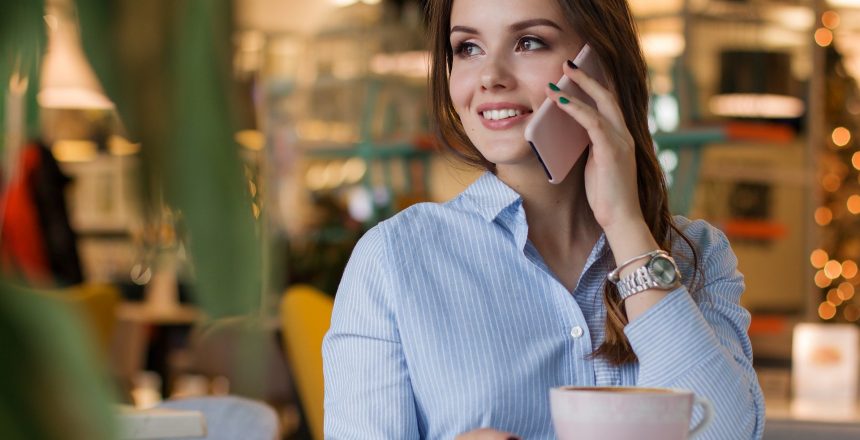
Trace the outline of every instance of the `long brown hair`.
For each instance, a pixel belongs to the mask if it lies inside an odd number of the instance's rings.
[[[635,142],[635,154],[639,200],[645,221],[662,249],[671,251],[673,239],[680,236],[692,251],[693,273],[698,274],[698,254],[693,244],[675,225],[669,210],[667,185],[656,155],[647,121],[649,93],[647,83],[647,67],[638,42],[636,24],[626,0],[557,0],[566,18],[602,62],[610,86],[614,89],[628,129]],[[482,156],[468,138],[451,101],[448,82],[453,60],[453,51],[450,45],[450,16],[454,0],[429,0],[427,7],[429,21],[431,61],[430,74],[431,113],[437,135],[442,145],[461,160],[473,166],[495,172],[495,165]],[[607,310],[605,340],[593,354],[617,365],[636,361],[636,356],[623,331],[628,319],[614,283],[604,282],[604,302]]]

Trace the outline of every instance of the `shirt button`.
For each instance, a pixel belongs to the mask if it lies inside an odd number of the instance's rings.
[[[582,336],[584,332],[582,328],[579,326],[573,326],[570,332],[570,335],[574,338],[578,338]]]

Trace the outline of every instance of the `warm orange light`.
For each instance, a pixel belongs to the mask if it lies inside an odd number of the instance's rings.
[[[821,249],[815,249],[810,256],[810,261],[813,267],[818,269],[822,269],[829,259],[827,252]]]
[[[836,306],[833,304],[828,302],[824,302],[819,305],[818,311],[820,318],[826,320],[832,319],[836,313]]]
[[[821,20],[823,25],[827,28],[832,30],[838,27],[840,23],[840,17],[838,13],[831,10],[832,11],[827,11],[822,14]]]
[[[834,144],[839,147],[843,147],[849,143],[851,139],[851,133],[847,128],[843,127],[838,127],[833,130],[831,136]]]
[[[852,155],[852,164],[853,166],[856,170],[860,170],[860,151],[856,152]]]
[[[795,118],[803,115],[805,108],[804,102],[797,97],[773,94],[751,93],[726,93],[712,96],[709,100],[709,107],[712,113],[722,116],[733,117],[762,118]]]
[[[842,263],[842,276],[846,279],[851,279],[858,275],[858,267],[857,263],[852,260],[847,260]]]
[[[833,173],[830,173],[825,175],[822,179],[822,186],[826,191],[830,192],[834,192],[838,191],[842,183],[842,179],[837,175]]]
[[[818,270],[814,278],[814,281],[817,287],[821,288],[825,288],[831,285],[832,281],[830,278],[828,278],[823,270]]]
[[[860,195],[854,194],[849,197],[846,204],[849,211],[853,214],[860,214]]]
[[[842,269],[841,264],[835,260],[830,260],[825,264],[824,271],[825,275],[830,279],[833,280],[837,278],[841,275]]]
[[[820,226],[824,226],[828,225],[832,221],[833,215],[832,211],[826,207],[820,207],[815,210],[814,216],[816,223]]]
[[[853,284],[847,281],[839,284],[837,291],[838,295],[841,300],[846,301],[850,300],[855,294],[855,288]]]
[[[841,298],[837,289],[831,289],[828,293],[826,297],[827,301],[837,306],[841,305],[843,301],[843,299]]]
[[[851,322],[855,322],[860,320],[860,307],[854,304],[848,304],[843,311],[843,315],[847,321]]]
[[[241,130],[234,134],[234,140],[240,145],[252,151],[260,151],[265,148],[266,138],[264,133],[258,130],[252,130]]]
[[[820,28],[815,31],[814,38],[816,43],[820,46],[825,47],[831,44],[833,40],[833,35],[832,31],[826,28]]]

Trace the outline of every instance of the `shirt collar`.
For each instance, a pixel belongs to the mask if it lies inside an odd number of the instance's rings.
[[[504,212],[513,206],[519,207],[522,203],[521,196],[491,172],[486,171],[477,180],[464,191],[464,195],[471,201],[477,211],[488,223],[496,220]],[[518,217],[514,215],[508,215],[499,220],[511,229],[518,238],[517,240],[520,250],[524,248],[527,237],[527,227],[523,217]],[[612,253],[604,234],[602,232],[589,257],[586,267]]]
[[[504,211],[513,205],[522,203],[522,198],[518,193],[508,186],[492,173],[487,171],[465,190],[464,194],[474,205],[479,214],[488,222],[492,222]]]

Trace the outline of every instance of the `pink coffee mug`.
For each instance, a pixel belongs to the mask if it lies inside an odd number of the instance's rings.
[[[623,387],[567,387],[550,388],[551,415],[558,440],[586,440],[590,439],[611,440],[686,440],[701,432],[713,419],[713,407],[707,399],[695,396],[692,391],[680,389]],[[689,429],[693,404],[701,405],[705,416],[695,428]]]

